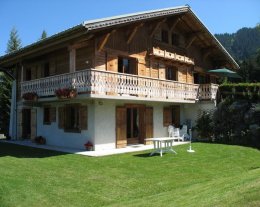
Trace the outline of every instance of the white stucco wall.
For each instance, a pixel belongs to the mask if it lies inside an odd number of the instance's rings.
[[[178,104],[155,102],[132,101],[122,100],[105,100],[97,99],[95,100],[81,101],[80,103],[88,106],[88,130],[84,130],[79,133],[64,132],[64,130],[58,128],[58,107],[63,103],[54,103],[51,105],[56,107],[56,122],[52,122],[51,125],[43,125],[43,108],[37,108],[37,135],[45,137],[47,141],[47,144],[57,146],[80,149],[85,149],[84,145],[87,141],[91,141],[94,145],[96,151],[111,149],[115,149],[116,145],[116,106],[123,106],[126,104],[144,104],[148,107],[153,107],[154,137],[168,137],[168,128],[163,126],[163,109],[165,106],[176,105],[180,105],[180,123],[183,124],[189,118],[192,122],[193,127],[200,111],[213,109],[215,107],[213,102],[207,102],[191,104]]]
[[[116,103],[113,101],[106,101],[98,100],[100,101],[95,101],[95,130],[95,140],[94,142],[96,151],[107,149],[115,149],[116,135],[116,128],[115,124],[116,120]]]
[[[65,147],[80,149],[85,149],[84,144],[88,141],[94,142],[94,105],[87,102],[82,102],[80,103],[88,106],[88,130],[82,130],[81,133],[78,133],[64,132],[64,129],[59,129],[58,126],[58,107],[61,105],[56,104],[50,105],[56,107],[56,122],[53,122],[49,125],[44,125],[43,122],[43,108],[37,108],[37,136],[42,136],[46,138],[46,141],[48,145],[58,146]]]

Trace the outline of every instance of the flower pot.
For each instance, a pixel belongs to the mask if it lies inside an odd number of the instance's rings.
[[[86,150],[89,151],[93,151],[93,146],[86,146]]]

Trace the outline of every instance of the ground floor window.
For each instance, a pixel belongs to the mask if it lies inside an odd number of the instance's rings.
[[[64,129],[65,132],[76,132],[80,133],[82,129],[83,130],[87,130],[88,127],[87,122],[88,117],[87,106],[85,106],[78,104],[68,104],[63,107],[59,107],[59,122],[58,124],[59,128]]]
[[[43,124],[46,125],[50,125],[51,123],[51,108],[47,106],[46,105],[43,109]]]
[[[66,121],[65,126],[65,130],[68,131],[76,131],[74,132],[80,131],[80,118],[79,120],[80,114],[79,105],[67,105],[65,108],[65,119]]]

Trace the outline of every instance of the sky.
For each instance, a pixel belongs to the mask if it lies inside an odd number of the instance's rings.
[[[260,0],[94,0],[8,0],[0,0],[0,56],[4,55],[7,47],[7,43],[9,38],[11,30],[14,26],[17,30],[23,46],[30,44],[38,40],[41,36],[43,29],[47,32],[48,36],[52,35],[88,20],[105,17],[149,10],[166,8],[184,5],[188,4],[195,13],[213,34],[220,33],[233,33],[243,27],[253,27],[260,23]]]

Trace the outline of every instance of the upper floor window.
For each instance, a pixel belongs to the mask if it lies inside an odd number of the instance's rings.
[[[173,32],[171,37],[172,43],[172,45],[177,46],[181,45],[180,44],[180,36],[178,34],[174,33]]]
[[[48,77],[50,74],[49,62],[48,62],[44,64],[44,77]]]
[[[167,43],[169,43],[168,31],[166,30],[162,30],[161,32],[161,36],[162,42]]]
[[[178,69],[174,67],[166,67],[166,79],[169,80],[177,81],[178,79]]]
[[[136,59],[132,58],[120,57],[118,57],[118,72],[121,73],[136,74]]]
[[[25,81],[28,81],[32,79],[32,73],[31,68],[26,68],[25,73]]]

